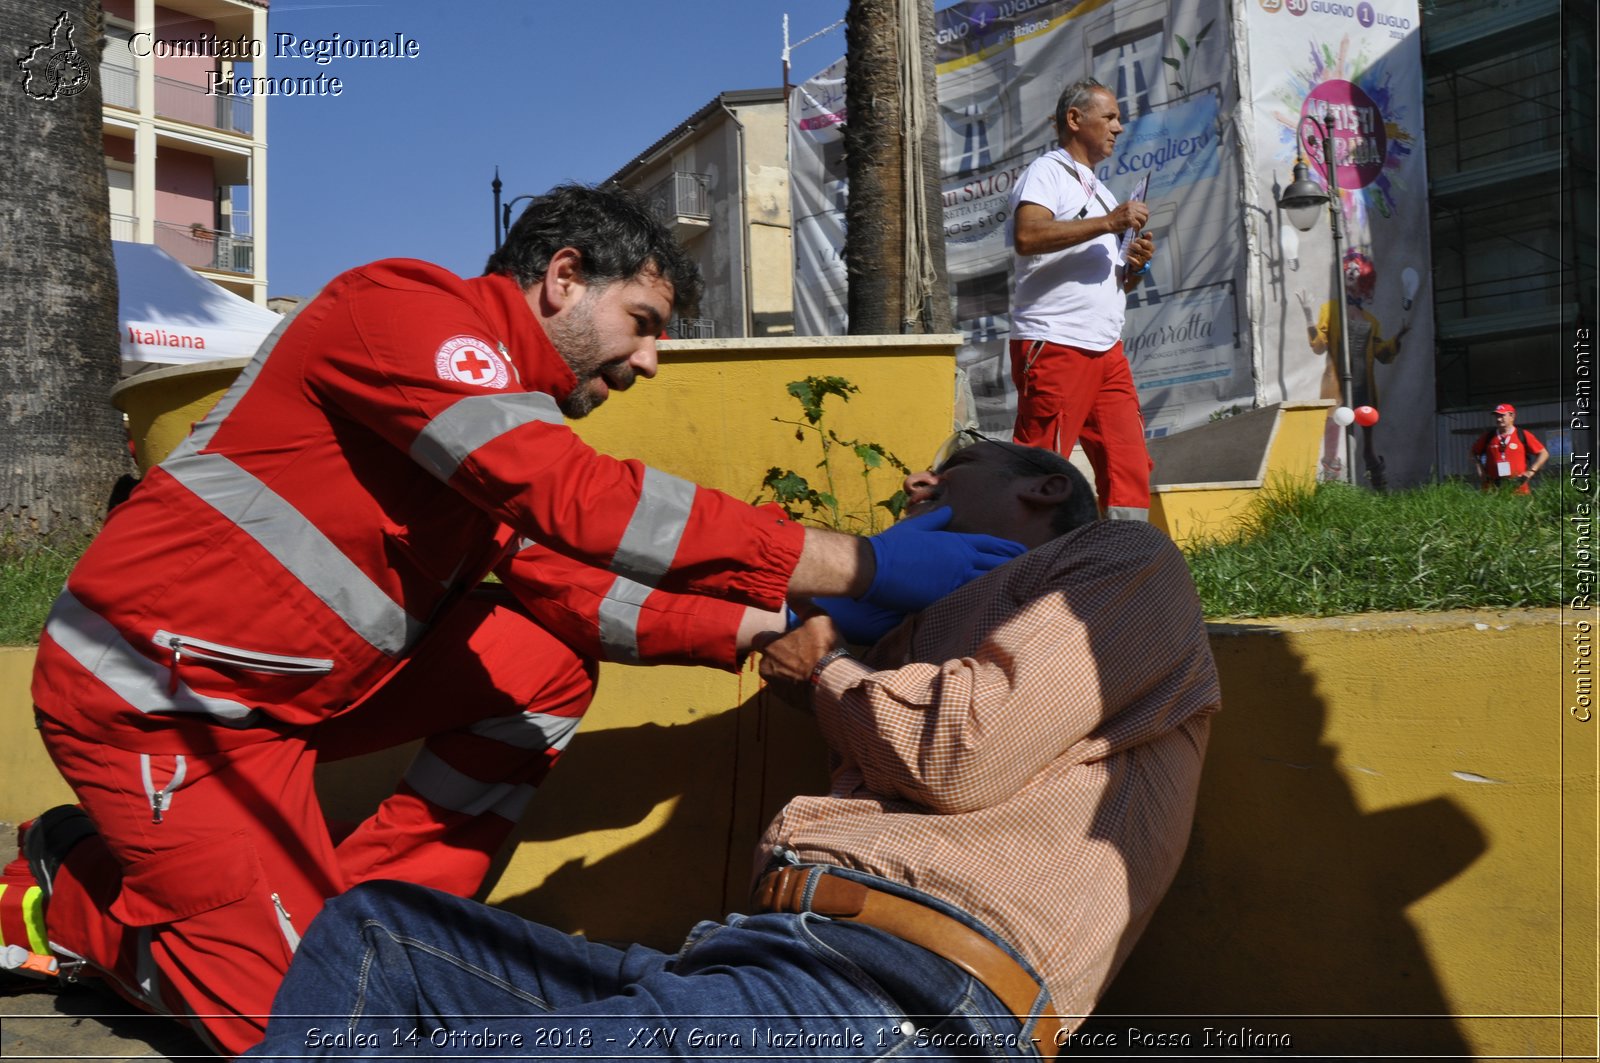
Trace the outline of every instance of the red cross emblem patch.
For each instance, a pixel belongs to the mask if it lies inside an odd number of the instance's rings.
[[[446,340],[437,351],[435,359],[436,372],[441,379],[484,388],[503,389],[508,383],[509,373],[505,362],[489,342],[473,336],[459,335]]]

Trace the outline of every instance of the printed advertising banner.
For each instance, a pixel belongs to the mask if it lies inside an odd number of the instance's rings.
[[[1427,197],[1422,144],[1422,79],[1415,0],[1235,0],[966,0],[936,12],[946,251],[957,327],[967,340],[959,358],[972,383],[986,431],[1008,432],[1016,409],[1006,351],[1013,266],[1008,229],[1009,193],[1029,163],[1056,145],[1051,113],[1063,86],[1092,75],[1117,95],[1125,126],[1113,154],[1095,172],[1121,200],[1146,177],[1156,255],[1145,284],[1129,297],[1124,337],[1150,436],[1159,436],[1262,404],[1337,396],[1337,375],[1329,370],[1340,330],[1328,326],[1336,268],[1327,211],[1302,235],[1275,204],[1292,177],[1298,129],[1323,120],[1333,139],[1353,274],[1350,334],[1358,393],[1379,411],[1379,424],[1355,430],[1391,485],[1425,480],[1431,456],[1433,394]],[[807,334],[843,333],[847,329],[843,210],[848,188],[842,149],[845,96],[842,59],[794,91],[790,124],[798,331]],[[1312,178],[1323,183],[1321,155],[1307,160]]]
[[[845,116],[845,61],[843,57],[792,90],[789,103],[789,143],[792,233],[795,252],[793,291],[796,332],[802,335],[841,335],[847,332],[848,283],[843,256],[848,183],[843,154],[843,124]]]
[[[1145,284],[1130,297],[1124,337],[1151,436],[1206,422],[1216,410],[1254,404],[1237,163],[1226,163],[1228,122],[1238,99],[1231,72],[1226,5],[1219,0],[1122,0],[1102,4],[1049,0],[958,3],[936,13],[946,250],[957,328],[967,339],[960,356],[978,400],[981,425],[988,431],[1009,432],[1015,408],[1006,355],[1012,265],[1007,221],[1009,193],[1027,165],[1057,144],[1050,116],[1063,87],[1091,75],[1115,91],[1125,120],[1115,153],[1096,168],[1097,175],[1120,200],[1148,175],[1151,231],[1159,249]],[[807,83],[792,97],[791,132],[798,289],[814,286],[797,309],[797,329],[810,334],[844,330],[843,220],[824,225],[812,212],[842,201],[842,62]]]
[[[1418,8],[1410,0],[1240,0],[1245,4],[1246,51],[1251,87],[1257,201],[1269,212],[1291,179],[1298,149],[1317,184],[1328,187],[1323,140],[1331,141],[1344,231],[1343,261],[1335,265],[1330,211],[1321,210],[1311,230],[1301,234],[1277,211],[1278,234],[1257,240],[1255,287],[1262,344],[1282,351],[1277,373],[1263,376],[1264,400],[1339,398],[1338,340],[1347,333],[1353,405],[1370,405],[1379,413],[1376,425],[1355,428],[1355,482],[1399,487],[1432,478],[1435,403],[1428,197],[1423,140],[1423,87]],[[1338,475],[1344,432],[1330,422],[1323,448],[1323,476]],[[1338,328],[1336,285],[1342,276],[1346,291],[1348,328]]]

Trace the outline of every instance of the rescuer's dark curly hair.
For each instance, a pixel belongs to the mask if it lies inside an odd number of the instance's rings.
[[[679,317],[693,316],[703,289],[698,267],[640,197],[619,187],[599,188],[577,184],[563,184],[532,200],[511,228],[503,245],[489,259],[483,272],[509,275],[526,290],[542,280],[553,256],[564,247],[572,247],[581,254],[584,280],[597,285],[633,278],[652,267],[674,286],[674,308]]]

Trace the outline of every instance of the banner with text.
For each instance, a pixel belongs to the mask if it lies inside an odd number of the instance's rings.
[[[1277,372],[1263,375],[1263,400],[1340,398],[1339,338],[1347,338],[1353,405],[1370,405],[1379,413],[1376,425],[1355,428],[1356,481],[1400,485],[1427,480],[1434,462],[1434,374],[1429,207],[1423,135],[1423,85],[1418,8],[1412,0],[1246,0],[1246,60],[1252,77],[1255,196],[1263,214],[1272,215],[1278,230],[1259,239],[1252,280],[1260,310],[1254,319]],[[1343,262],[1335,263],[1330,211],[1322,209],[1308,232],[1298,232],[1275,203],[1291,181],[1298,152],[1316,183],[1328,187],[1325,142],[1332,150],[1344,232]],[[1334,475],[1343,461],[1341,429],[1330,423],[1323,446],[1324,475]],[[1348,328],[1337,328],[1337,289],[1341,279],[1346,289]]]
[[[845,117],[845,58],[840,59],[792,90],[789,102],[789,146],[792,232],[794,252],[794,308],[796,333],[803,335],[841,335],[847,333],[848,282],[843,259],[848,179],[843,156],[843,124]]]
[[[1246,275],[1238,209],[1241,166],[1228,155],[1229,121],[1237,102],[1230,64],[1227,6],[1222,0],[1121,0],[1099,4],[1054,0],[969,1],[936,12],[946,253],[957,327],[966,338],[959,361],[969,374],[985,430],[1008,432],[1015,410],[1007,357],[1012,259],[1007,231],[1009,192],[1028,164],[1057,144],[1050,117],[1062,87],[1091,75],[1115,91],[1125,124],[1114,155],[1097,166],[1097,174],[1120,199],[1148,174],[1152,232],[1159,251],[1144,285],[1130,296],[1124,336],[1151,436],[1206,422],[1219,409],[1251,407],[1255,396],[1243,285]],[[838,121],[822,126],[826,100],[842,101],[841,63],[796,91],[791,120],[796,247],[797,329],[810,333],[842,331],[844,298],[804,294],[827,311],[801,310],[799,288],[815,285],[834,294],[844,292],[842,244],[821,245],[823,236],[842,235],[842,221],[825,227],[810,212],[842,200],[842,192],[804,188],[825,173],[828,190],[844,180],[842,154],[826,137],[843,138]],[[804,271],[824,266],[833,271],[826,280]],[[816,161],[802,171],[802,149]],[[826,168],[829,149],[838,168]]]

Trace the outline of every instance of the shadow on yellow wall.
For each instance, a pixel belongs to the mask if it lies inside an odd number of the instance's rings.
[[[510,893],[496,889],[495,904],[535,920],[562,927],[583,926],[590,937],[615,942],[639,941],[669,951],[677,948],[694,922],[746,910],[759,835],[790,796],[826,791],[826,750],[810,721],[768,694],[756,693],[736,709],[669,726],[648,725],[590,733],[573,753],[593,770],[550,781],[560,790],[542,795],[551,799],[527,816],[517,836],[522,843],[551,844],[591,832],[624,830],[645,822],[654,823],[650,832],[595,859],[573,852],[548,871],[539,885]]]
[[[1376,770],[1352,764],[1327,732],[1328,707],[1304,661],[1282,637],[1240,638],[1252,625],[1231,625],[1231,636],[1213,640],[1225,694],[1224,710],[1214,726],[1190,848],[1178,877],[1135,952],[1083,1032],[1086,1040],[1114,1035],[1129,1043],[1129,1028],[1189,1038],[1178,1045],[1208,1051],[1273,1052],[1285,1046],[1247,1038],[1287,1036],[1296,1054],[1467,1055],[1472,1049],[1453,1017],[1454,1005],[1408,909],[1464,873],[1485,853],[1489,838],[1461,803],[1444,794],[1378,810],[1366,810],[1353,788],[1351,774]],[[1195,1017],[1154,1021],[1152,1015]]]

